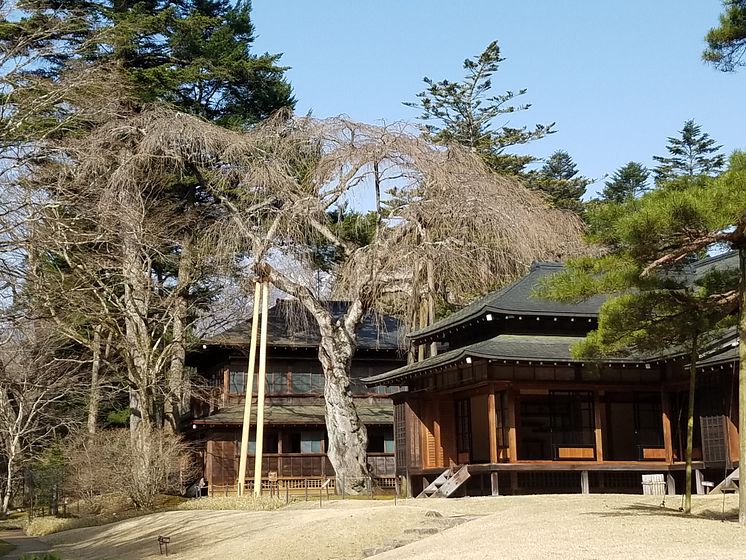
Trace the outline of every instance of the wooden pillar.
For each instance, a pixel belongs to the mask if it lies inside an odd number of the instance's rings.
[[[603,391],[596,390],[594,394],[594,427],[595,437],[596,459],[597,462],[604,462],[603,447],[603,419],[602,411],[601,396],[603,395]]]
[[[440,407],[440,400],[434,400],[432,404],[431,416],[433,423],[433,432],[435,448],[435,458],[438,466],[445,466],[444,451],[442,443],[441,434]]]
[[[278,430],[277,435],[277,445],[278,461],[277,470],[280,477],[284,476],[283,453],[283,430]]]
[[[490,476],[491,478],[491,495],[494,496],[499,496],[498,476],[498,472],[497,471],[493,471]]]
[[[261,496],[261,480],[263,452],[264,419],[266,372],[267,331],[268,311],[268,295],[269,287],[267,282],[262,282],[262,298],[261,321],[259,356],[259,366],[257,382],[257,390],[258,394],[257,401],[256,447],[254,473],[254,496]]]
[[[496,407],[494,387],[491,386],[488,396],[488,404],[487,408],[488,412],[488,422],[489,444],[490,463],[498,463],[497,436]]]
[[[586,470],[580,472],[581,494],[589,494],[589,472]]]
[[[666,462],[670,464],[673,463],[673,453],[672,434],[670,416],[668,395],[666,391],[662,389],[661,394],[662,426],[665,455]]]
[[[223,389],[222,396],[223,404],[222,402],[223,407],[227,406],[228,402],[229,388],[230,370],[226,367],[223,373]]]
[[[509,462],[514,463],[518,460],[517,456],[516,407],[516,391],[512,388],[508,390],[508,432],[509,451],[508,449]]]

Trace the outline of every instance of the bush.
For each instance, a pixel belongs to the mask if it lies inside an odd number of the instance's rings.
[[[94,508],[99,495],[107,493],[122,493],[130,499],[138,509],[153,509],[157,495],[164,493],[180,493],[185,482],[195,478],[196,470],[189,447],[180,437],[142,426],[136,433],[125,430],[110,430],[91,435],[87,434],[74,441],[68,450],[69,470],[69,480],[78,495]]]
[[[41,556],[35,554],[31,555],[26,554],[22,556],[20,560],[62,560],[61,558],[51,553],[47,553]]]
[[[206,497],[197,499],[193,499],[178,505],[175,509],[182,510],[233,510],[256,511],[269,511],[279,509],[285,505],[285,500],[263,496],[259,497],[249,496],[242,497]]]

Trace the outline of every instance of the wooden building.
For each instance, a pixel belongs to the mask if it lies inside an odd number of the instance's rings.
[[[311,478],[334,478],[334,473],[326,454],[327,439],[323,397],[324,377],[318,357],[319,333],[315,323],[294,300],[278,300],[268,313],[268,348],[265,421],[263,452],[263,478],[271,471],[276,472],[280,480],[295,481]],[[243,416],[251,321],[203,341],[202,349],[189,355],[189,364],[196,369],[205,386],[198,398],[193,399],[192,435],[203,444],[205,478],[213,492],[235,493]],[[358,347],[352,365],[353,388],[359,413],[368,430],[368,460],[372,474],[380,478],[394,477],[393,408],[389,393],[401,391],[397,386],[369,388],[360,379],[404,365],[401,326],[393,317],[371,314],[366,316],[358,332]],[[249,464],[253,465],[255,444],[256,406],[252,406]],[[346,310],[346,303],[329,301],[333,314],[340,315]],[[255,379],[254,396],[258,388]]]
[[[560,269],[558,264],[535,264],[526,277],[479,300],[439,322],[410,336],[413,345],[437,346],[438,352],[421,361],[365,379],[370,386],[408,386],[409,391],[393,395],[397,474],[407,476],[412,495],[459,492],[474,494],[641,491],[641,474],[664,474],[670,490],[683,488],[686,412],[689,376],[685,357],[672,350],[667,355],[614,359],[593,364],[572,358],[570,348],[597,326],[598,310],[604,299],[599,297],[571,305],[534,297],[538,282]],[[737,462],[734,348],[727,337],[701,360],[696,395],[695,465],[698,480],[722,478]],[[691,272],[724,263],[723,256],[696,265]]]

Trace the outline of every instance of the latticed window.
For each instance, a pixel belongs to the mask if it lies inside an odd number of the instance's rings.
[[[457,453],[470,453],[471,449],[471,408],[469,399],[461,399],[455,401],[455,411],[456,431]]]
[[[397,467],[406,467],[406,409],[405,411],[406,404],[402,402],[394,404],[394,427],[395,449],[395,460]]]

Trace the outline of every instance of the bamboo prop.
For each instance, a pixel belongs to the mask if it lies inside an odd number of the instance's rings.
[[[245,392],[245,402],[242,431],[237,492],[239,496],[243,496],[246,477],[248,447],[250,428],[250,420],[253,392],[253,383],[255,370],[257,334],[259,327],[259,319],[260,299],[262,284],[256,281],[253,305],[253,310],[250,347],[248,363],[247,380],[247,384]]]
[[[254,496],[261,496],[261,478],[263,446],[264,416],[264,409],[266,374],[267,327],[268,317],[268,295],[269,287],[267,281],[263,281],[261,331],[259,353],[259,363],[257,409],[256,444],[255,459],[254,482]]]

